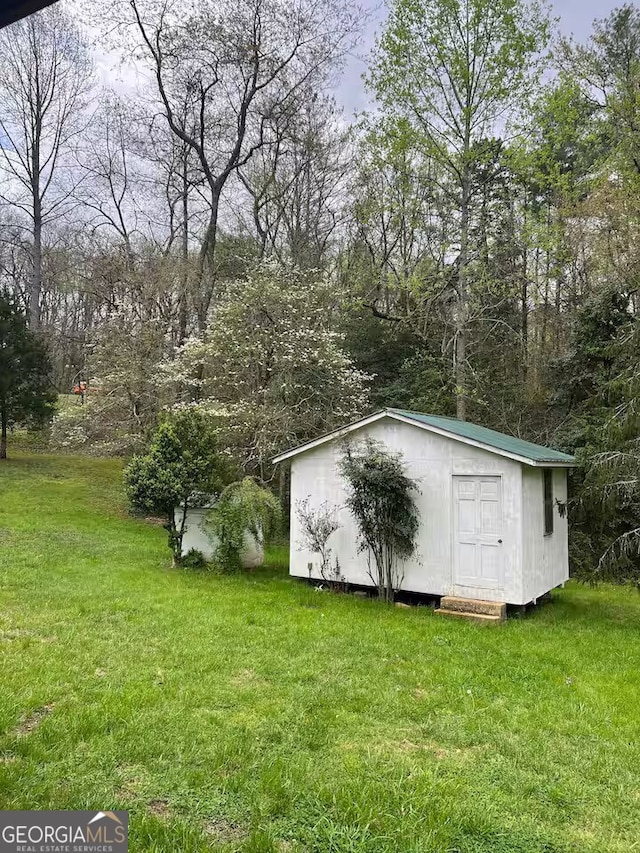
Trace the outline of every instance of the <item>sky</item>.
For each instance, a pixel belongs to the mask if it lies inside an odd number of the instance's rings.
[[[356,0],[369,16],[363,29],[361,43],[348,59],[344,72],[333,92],[338,105],[343,108],[345,122],[349,123],[356,114],[372,107],[372,102],[365,88],[362,77],[367,68],[367,56],[374,45],[375,35],[381,31],[386,15],[384,0]],[[622,5],[625,0],[548,0],[553,14],[558,19],[558,31],[564,36],[573,35],[577,41],[586,41],[591,32],[594,19],[606,18],[615,7]],[[99,78],[111,88],[125,95],[134,86],[137,73],[134,64],[127,62],[121,64],[114,53],[104,47],[98,37],[93,46],[93,55]],[[87,0],[62,0],[73,14],[82,14],[89,6]]]
[[[366,109],[370,103],[361,77],[366,69],[366,56],[373,46],[376,33],[380,31],[385,18],[385,6],[377,0],[359,0],[361,6],[366,9],[370,17],[363,33],[362,44],[348,60],[343,77],[334,93],[337,101],[344,109],[346,118],[350,118],[354,113]],[[563,36],[573,35],[580,42],[585,41],[591,32],[594,19],[606,18],[613,9],[622,5],[623,0],[551,0],[550,4],[553,16],[559,18],[558,29]]]

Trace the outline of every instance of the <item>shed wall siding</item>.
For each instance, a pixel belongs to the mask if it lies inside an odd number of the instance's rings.
[[[421,492],[415,499],[421,521],[416,555],[404,565],[402,589],[434,595],[454,594],[474,598],[488,598],[523,604],[522,557],[522,479],[520,463],[389,418],[375,422],[352,435],[351,440],[356,442],[368,436],[382,442],[390,449],[402,453],[407,474],[418,482]],[[308,497],[310,506],[316,509],[325,502],[339,508],[337,513],[341,526],[328,541],[334,555],[339,557],[341,572],[350,583],[366,586],[374,585],[368,573],[367,554],[357,551],[357,527],[346,507],[346,492],[337,468],[342,452],[342,441],[337,439],[293,458],[291,477],[291,575],[320,579],[318,555],[302,548],[300,523],[296,511],[298,503]],[[452,479],[453,475],[499,475],[502,483],[503,530],[501,551],[503,570],[503,587],[489,596],[485,589],[456,585],[452,576],[453,552],[453,506]]]
[[[553,469],[553,534],[544,535],[543,470],[534,468],[525,469],[523,465],[523,507],[524,555],[523,572],[525,596],[524,604],[533,600],[566,581],[569,577],[568,558],[568,524],[566,515],[561,517],[556,501],[565,503],[567,499],[567,472],[563,469]]]

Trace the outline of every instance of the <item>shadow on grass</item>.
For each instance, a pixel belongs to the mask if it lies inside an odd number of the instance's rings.
[[[608,584],[594,587],[583,584],[577,581],[571,581],[565,590],[554,592],[551,601],[540,608],[534,608],[531,616],[555,622],[565,621],[585,624],[592,628],[605,628],[613,623],[622,624],[634,624],[637,620],[637,610],[640,597],[636,589],[630,586],[616,587]]]
[[[268,570],[278,574],[288,574],[289,570],[289,547],[285,544],[277,544],[265,546],[265,560],[261,569]]]

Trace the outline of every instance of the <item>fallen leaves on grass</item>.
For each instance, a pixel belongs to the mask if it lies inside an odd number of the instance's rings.
[[[35,710],[24,716],[19,726],[16,728],[15,733],[18,736],[25,736],[36,730],[45,717],[49,715],[54,710],[54,704],[50,703]]]
[[[170,805],[165,799],[153,799],[147,805],[147,809],[149,813],[161,819],[166,820],[171,816],[172,812]]]
[[[9,629],[9,630],[0,630],[0,642],[9,642],[24,639],[32,639],[44,643],[52,643],[57,642],[57,636],[40,636],[37,631],[26,629]]]
[[[206,822],[204,826],[205,833],[213,838],[220,843],[225,843],[243,840],[247,835],[245,829],[234,823],[223,818],[215,818]]]
[[[270,685],[268,681],[260,676],[253,669],[242,669],[233,675],[231,679],[231,683],[236,686],[241,686],[248,685],[258,687],[258,686],[263,687]]]

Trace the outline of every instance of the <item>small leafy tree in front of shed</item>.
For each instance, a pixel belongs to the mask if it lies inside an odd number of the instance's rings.
[[[379,443],[369,438],[354,448],[347,446],[338,466],[347,484],[347,505],[355,518],[359,529],[359,549],[369,553],[369,575],[378,588],[378,595],[386,601],[393,601],[395,592],[400,587],[402,580],[399,563],[415,553],[419,520],[413,495],[417,490],[417,484],[405,474],[401,455],[387,450]]]
[[[189,507],[199,506],[212,495],[220,494],[232,477],[233,466],[229,458],[219,448],[217,429],[214,417],[194,407],[186,407],[166,415],[152,437],[147,453],[133,457],[124,472],[125,488],[131,505],[138,511],[163,516],[169,535],[169,544],[176,564],[181,562],[183,536],[185,532]],[[176,508],[180,509],[176,521]]]
[[[328,546],[328,541],[332,534],[341,527],[336,515],[336,509],[323,502],[316,510],[309,505],[310,498],[308,497],[296,503],[296,512],[302,533],[300,546],[320,556],[320,572],[322,579],[332,586],[339,585],[344,582],[340,569],[338,558],[332,559],[332,549]]]
[[[229,484],[222,492],[219,499],[207,515],[206,527],[218,541],[215,558],[224,571],[235,571],[241,569],[242,553],[248,534],[258,543],[262,543],[267,535],[279,524],[281,517],[281,508],[278,500],[272,492],[261,486],[251,477],[245,477],[243,480]]]

